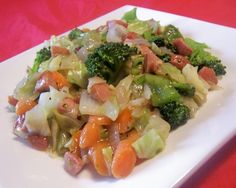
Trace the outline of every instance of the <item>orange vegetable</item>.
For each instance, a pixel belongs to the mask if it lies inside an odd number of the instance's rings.
[[[55,81],[58,88],[59,89],[63,88],[64,86],[68,86],[68,83],[66,78],[60,73],[56,71],[55,71],[53,72],[52,73],[52,77]]]
[[[70,53],[68,49],[58,46],[52,46],[51,48],[51,52],[52,56],[63,55],[69,55]]]
[[[95,145],[90,148],[88,154],[89,152],[89,157],[92,163],[98,174],[102,175],[103,176],[109,176],[109,170],[106,164],[103,153],[102,154],[102,149],[109,146],[107,141],[100,141],[102,142],[97,142]]]
[[[137,159],[136,153],[135,152],[131,145],[135,140],[139,138],[140,134],[136,131],[131,131],[133,132],[130,132],[127,138],[121,141],[120,142],[118,145],[113,158],[111,169],[112,173],[115,178],[123,178],[128,176],[132,171],[135,166]]]
[[[105,116],[99,116],[91,115],[90,117],[89,115],[89,120],[87,120],[91,123],[94,123],[98,125],[111,125],[113,123],[111,119]]]
[[[37,103],[35,101],[31,100],[19,100],[16,105],[16,113],[17,115],[21,115],[33,108],[36,104],[37,106]]]
[[[70,149],[70,152],[77,154],[79,157],[80,155],[80,148],[79,144],[80,142],[81,130],[76,131],[74,134],[73,132],[72,138],[72,142],[69,149]]]
[[[111,168],[112,175],[116,178],[123,178],[128,176],[132,171],[136,163],[137,158],[136,155],[136,154],[130,143],[125,140],[124,140],[119,143],[114,155]]]
[[[101,126],[94,123],[92,123],[88,122],[84,127],[82,130],[80,138],[80,147],[83,148],[87,148],[93,146],[100,138],[100,134]]]
[[[132,119],[131,112],[128,108],[126,108],[122,110],[119,115],[115,122],[117,125],[120,133],[124,133],[128,131],[129,125]]]

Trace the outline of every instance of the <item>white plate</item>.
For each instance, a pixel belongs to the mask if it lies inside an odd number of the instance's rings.
[[[141,187],[169,187],[176,186],[191,173],[197,169],[202,164],[232,137],[236,132],[236,118],[234,118],[234,111],[236,104],[236,74],[236,63],[235,42],[236,30],[234,29],[180,16],[142,8],[138,8],[137,14],[140,19],[148,19],[153,18],[161,21],[161,24],[173,24],[180,28],[183,33],[199,41],[203,41],[214,48],[214,52],[222,59],[224,64],[227,65],[227,74],[219,84],[224,88],[210,93],[208,97],[208,101],[201,107],[195,118],[191,120],[184,126],[171,133],[168,139],[166,148],[162,153],[150,160],[138,165],[130,176],[123,180],[115,180],[111,178],[105,178],[96,176],[91,170],[84,170],[75,178],[68,175],[63,169],[63,162],[60,158],[54,159],[49,157],[46,153],[37,151],[17,139],[12,133],[12,127],[14,123],[14,118],[13,114],[7,112],[7,96],[11,94],[15,86],[24,76],[27,65],[32,65],[35,54],[43,45],[37,46],[6,61],[0,64],[0,78],[1,82],[0,93],[0,115],[1,119],[0,144],[1,151],[0,160],[0,187],[7,188],[35,188],[50,187],[63,188],[67,187],[100,188],[108,187],[112,188]],[[127,11],[133,8],[132,6],[124,6],[110,13],[84,25],[81,27],[90,27],[94,28],[105,23],[110,19],[119,19]]]

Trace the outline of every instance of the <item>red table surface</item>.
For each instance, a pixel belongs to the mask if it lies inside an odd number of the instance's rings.
[[[144,1],[134,0],[70,0],[47,0],[49,1],[39,0],[35,1],[31,0],[12,1],[8,0],[1,0],[0,9],[0,62],[5,60],[48,39],[53,34],[60,34],[115,9],[127,4],[139,6],[172,13],[202,20],[236,28],[236,0],[216,0],[212,1],[202,0],[148,0]],[[236,187],[236,136],[225,146],[190,178],[184,183],[182,187],[221,188],[231,188]]]

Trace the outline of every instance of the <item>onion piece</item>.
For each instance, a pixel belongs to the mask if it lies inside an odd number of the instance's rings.
[[[122,42],[126,36],[127,32],[127,29],[123,26],[119,24],[118,24],[114,21],[110,21],[108,24],[108,30],[106,38],[107,42]]]

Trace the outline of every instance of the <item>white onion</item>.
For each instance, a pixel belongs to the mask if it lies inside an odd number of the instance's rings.
[[[108,30],[106,38],[107,42],[122,42],[126,36],[127,32],[127,29],[123,26],[119,24],[118,25],[115,21],[111,21],[109,22],[108,23]]]
[[[144,84],[144,93],[143,94],[145,99],[149,100],[151,97],[152,93],[150,87],[146,84]]]
[[[87,59],[88,55],[88,51],[86,47],[81,47],[76,53],[78,58],[83,62],[85,62]]]

